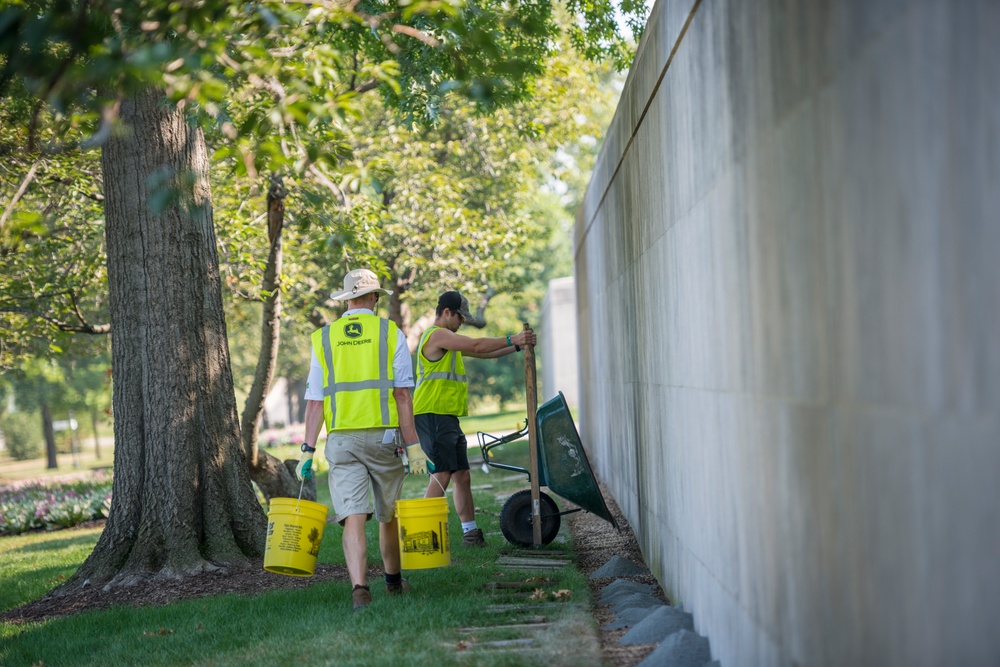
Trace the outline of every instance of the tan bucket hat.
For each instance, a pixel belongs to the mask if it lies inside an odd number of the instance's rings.
[[[356,269],[349,272],[344,278],[343,291],[339,292],[331,293],[330,298],[334,300],[344,301],[360,297],[369,293],[377,291],[383,294],[391,295],[392,291],[381,288],[378,278],[375,273],[367,269]]]

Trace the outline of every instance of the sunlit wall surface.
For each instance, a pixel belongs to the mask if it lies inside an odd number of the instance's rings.
[[[723,665],[999,665],[1000,651],[1000,2],[982,2],[662,0],[656,4],[577,222],[575,252],[581,367],[580,425],[593,465],[628,517],[651,567],[671,597],[690,611]]]
[[[538,354],[541,364],[541,387],[540,402],[554,398],[561,390],[568,405],[573,408],[579,405],[578,378],[579,363],[578,358],[577,323],[574,279],[569,276],[548,281],[548,289],[543,300],[538,333],[539,339]]]

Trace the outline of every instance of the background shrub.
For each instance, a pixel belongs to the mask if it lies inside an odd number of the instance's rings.
[[[40,425],[35,417],[24,412],[16,412],[6,415],[0,423],[0,430],[3,430],[7,453],[16,460],[25,460],[39,457],[42,452],[42,435]]]
[[[84,522],[107,517],[110,507],[112,484],[111,476],[106,471],[96,471],[90,478],[61,482],[34,482],[13,486],[0,486],[0,535],[13,535],[37,529],[54,530],[74,526]]]

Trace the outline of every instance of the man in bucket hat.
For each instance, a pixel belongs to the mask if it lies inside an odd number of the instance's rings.
[[[374,514],[379,523],[379,538],[387,594],[408,593],[410,585],[402,577],[395,505],[400,496],[405,472],[426,473],[426,462],[414,427],[411,388],[414,384],[409,350],[405,338],[392,321],[377,317],[374,312],[380,295],[393,293],[382,288],[376,275],[368,269],[355,269],[346,275],[342,291],[331,294],[331,299],[347,301],[348,309],[338,320],[312,333],[312,359],[306,390],[305,438],[296,474],[301,479],[311,476],[313,455],[321,428],[325,423],[327,438],[324,454],[330,465],[329,486],[338,522],[344,527],[342,544],[351,581],[353,606],[357,612],[373,601],[366,579],[367,545],[364,526]],[[407,446],[410,465],[408,471],[397,454],[397,428]]]
[[[415,425],[424,451],[432,463],[432,477],[425,492],[425,498],[442,497],[450,481],[455,480],[454,499],[456,511],[462,522],[463,546],[486,546],[483,533],[476,523],[467,448],[467,441],[459,422],[459,417],[468,415],[468,387],[462,355],[481,358],[498,358],[520,350],[523,346],[536,343],[535,333],[529,329],[499,338],[472,338],[455,333],[470,316],[468,301],[457,291],[448,291],[439,296],[434,325],[422,334],[417,349],[417,374],[414,398]]]

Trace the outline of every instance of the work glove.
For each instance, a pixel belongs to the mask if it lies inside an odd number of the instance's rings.
[[[419,442],[406,445],[405,452],[406,456],[405,461],[407,473],[412,474],[429,475],[434,472],[434,465],[426,456]]]
[[[307,445],[302,445],[303,454],[295,470],[296,476],[299,481],[303,481],[312,477],[313,473],[312,467],[315,448],[308,447]]]

